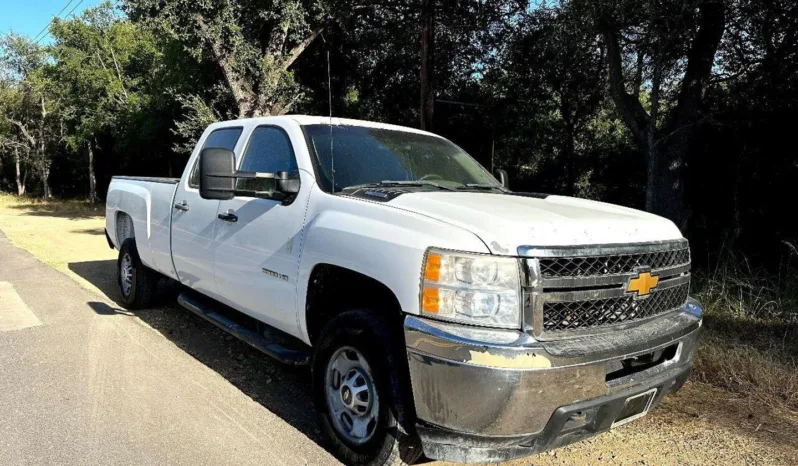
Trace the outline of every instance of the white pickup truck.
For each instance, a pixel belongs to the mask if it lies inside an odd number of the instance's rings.
[[[688,243],[670,221],[644,212],[582,199],[509,191],[502,171],[496,179],[458,146],[437,135],[403,127],[326,117],[282,116],[214,123],[201,136],[181,179],[114,177],[107,196],[106,229],[109,245],[119,250],[118,271],[123,304],[133,309],[149,305],[162,275],[180,282],[186,290],[177,300],[190,310],[285,363],[312,365],[314,397],[320,424],[338,458],[350,465],[408,465],[421,457],[461,462],[495,462],[549,450],[619,426],[647,414],[667,394],[678,390],[689,376],[702,320],[702,307],[689,297],[690,255]]]

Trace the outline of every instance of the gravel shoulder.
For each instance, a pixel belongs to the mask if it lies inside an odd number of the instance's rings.
[[[173,298],[165,297],[158,307],[130,314],[112,304],[116,296],[115,269],[116,252],[108,248],[103,231],[104,223],[101,210],[65,209],[20,204],[6,199],[0,199],[0,228],[13,244],[28,251],[41,261],[70,277],[89,293],[97,296],[95,314],[135,321],[138,327],[155,330],[154,337],[116,333],[121,340],[108,339],[94,340],[96,355],[105,352],[115,354],[126,339],[135,338],[142,344],[153,345],[147,352],[170,348],[190,358],[174,360],[207,372],[215,387],[234,399],[247,401],[247,415],[256,417],[263,429],[288,431],[287,435],[277,437],[283,447],[289,443],[310,464],[335,464],[323,448],[323,441],[315,425],[315,415],[309,394],[309,375],[304,371],[285,368],[175,305]],[[698,465],[737,464],[798,465],[798,419],[790,413],[779,413],[711,385],[688,382],[682,391],[666,399],[660,408],[645,418],[604,435],[552,452],[508,463],[513,466],[588,464],[629,465]],[[109,364],[94,371],[105,380],[127,380],[135,374],[109,375],[109,371],[124,374],[125,366]],[[263,447],[265,457],[295,459],[296,455],[284,452],[276,445]],[[123,402],[116,406],[96,406],[110,417]],[[166,458],[170,464],[189,464],[178,456]],[[198,435],[194,440],[199,446],[215,440]],[[175,420],[172,429],[180,429],[189,418]],[[206,405],[206,399],[199,397],[184,402]],[[158,403],[151,406],[138,406],[142,410],[160,410]],[[270,437],[266,430],[259,430],[253,435]],[[117,398],[109,395],[102,398],[107,404]],[[220,418],[228,416],[221,410],[212,415]],[[100,388],[109,390],[115,387],[105,382]],[[239,422],[243,411],[232,416]],[[180,366],[173,363],[170,368],[180,370]]]

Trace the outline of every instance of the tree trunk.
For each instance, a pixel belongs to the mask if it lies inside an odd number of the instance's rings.
[[[434,19],[434,0],[422,0],[421,21],[421,69],[420,73],[421,89],[421,129],[429,131],[433,130],[434,104]]]
[[[573,121],[573,117],[569,101],[564,96],[562,88],[557,90],[560,95],[560,113],[563,123],[564,136],[563,147],[563,154],[566,176],[566,193],[570,196],[574,196],[576,191],[575,142],[575,126]]]
[[[626,91],[623,67],[622,48],[619,41],[620,33],[616,25],[599,18],[599,28],[607,48],[607,60],[610,94],[622,120],[631,133],[636,143],[647,159],[647,170],[646,207],[648,211],[670,219],[685,233],[689,214],[686,209],[684,169],[700,117],[715,56],[725,29],[725,6],[721,0],[705,0],[699,4],[699,27],[687,53],[687,58],[676,104],[669,112],[668,122],[662,130],[658,129],[659,93],[663,70],[657,58],[654,58],[655,70],[652,80],[652,107],[650,115],[643,107],[636,93],[630,94]]]
[[[654,158],[649,160],[649,168],[647,188],[647,207],[648,211],[672,220],[682,231],[686,231],[686,221],[689,216],[685,199],[684,186],[683,160],[690,148],[690,140],[686,137],[675,137],[672,141],[661,140],[649,151],[653,153]]]
[[[659,194],[661,191],[661,185],[655,181],[660,178],[660,174],[664,171],[662,165],[662,158],[657,149],[657,144],[653,141],[644,148],[646,159],[646,166],[647,172],[645,198],[645,207],[647,211],[655,213],[654,206],[658,204]]]
[[[91,203],[96,203],[97,199],[96,188],[96,180],[94,166],[94,156],[92,147],[91,142],[87,142],[88,156],[88,165],[89,187],[89,199]]]
[[[40,172],[42,180],[44,192],[44,199],[47,200],[51,198],[51,192],[49,184],[49,164],[46,158],[46,150],[47,150],[45,134],[46,119],[48,113],[46,109],[44,96],[40,96],[41,110],[41,118],[39,124],[39,142],[37,150],[37,158],[40,164]]]
[[[565,144],[565,152],[567,185],[568,193],[570,196],[574,196],[576,192],[576,176],[575,145],[574,141],[575,137],[573,124],[567,122],[565,130],[566,131]]]
[[[51,189],[49,183],[49,167],[46,166],[43,162],[40,170],[42,179],[44,194],[44,199],[47,200],[51,198]]]
[[[684,181],[685,179],[684,164],[691,146],[692,136],[692,126],[684,127],[669,134],[656,134],[656,121],[659,108],[659,81],[655,75],[653,80],[651,122],[646,131],[646,143],[641,148],[647,156],[646,210],[671,220],[685,233],[689,214],[685,197]]]
[[[653,210],[659,205],[661,194],[665,188],[658,181],[668,168],[664,163],[664,154],[658,150],[657,131],[657,124],[659,115],[662,74],[662,67],[660,61],[659,54],[655,53],[652,58],[653,68],[651,90],[651,99],[649,121],[645,131],[643,149],[647,159],[646,210],[662,215],[664,213]]]
[[[27,176],[23,177],[21,171],[21,163],[17,147],[14,151],[15,159],[15,177],[17,189],[18,196],[23,196],[25,193],[25,177]]]

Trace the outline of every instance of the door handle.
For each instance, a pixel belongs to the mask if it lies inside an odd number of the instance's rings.
[[[238,218],[231,209],[227,213],[217,214],[219,219],[224,221],[233,223],[237,222]]]
[[[174,207],[176,209],[183,211],[188,211],[190,208],[186,201],[184,200],[180,202],[175,204]]]

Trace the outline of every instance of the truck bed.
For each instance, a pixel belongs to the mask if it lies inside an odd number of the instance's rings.
[[[176,178],[114,176],[111,181],[106,202],[106,229],[113,244],[118,250],[124,240],[131,237],[135,238],[139,255],[145,265],[170,277],[177,278],[171,259],[170,238],[170,225],[174,194],[180,180]]]

